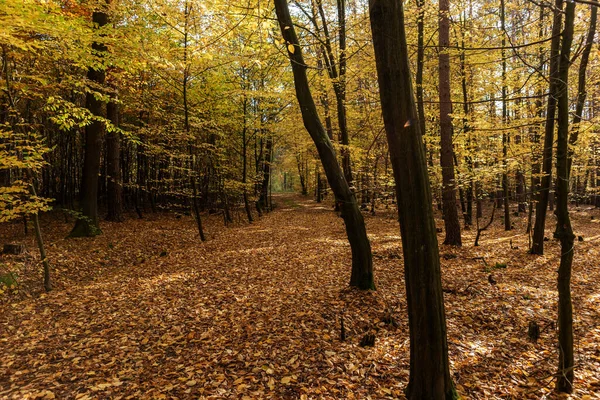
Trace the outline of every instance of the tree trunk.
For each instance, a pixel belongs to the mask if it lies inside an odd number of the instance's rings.
[[[418,9],[417,20],[417,56],[416,85],[416,95],[418,115],[420,124],[421,134],[424,137],[426,133],[424,105],[423,75],[424,63],[424,14],[425,0],[416,0],[416,4]]]
[[[270,179],[270,173],[272,158],[272,150],[273,140],[270,131],[266,139],[265,148],[265,152],[262,167],[262,181],[260,193],[258,201],[262,210],[270,211],[268,199],[268,190]]]
[[[446,329],[437,238],[432,206],[432,200],[422,136],[412,90],[402,4],[402,0],[369,0],[370,16],[383,115],[396,187],[396,193],[403,250],[410,337],[410,377],[406,395],[409,400],[436,399],[458,399],[450,374],[446,334]]]
[[[195,177],[191,176],[190,183],[192,187],[192,206],[200,237],[201,241],[206,241],[206,239],[203,228],[198,201],[196,185]]]
[[[108,211],[106,219],[109,221],[121,222],[124,220],[123,215],[123,197],[120,159],[121,139],[121,134],[117,131],[111,131],[107,133],[106,141],[107,149],[107,173],[108,177],[107,190],[107,205]],[[116,102],[117,97],[116,93],[112,96],[112,100],[107,105],[107,119],[110,120],[114,127],[118,127],[119,123],[118,106]]]
[[[465,47],[465,37],[464,33],[466,30],[466,11],[463,20],[463,31],[461,39],[461,45],[463,49],[460,56],[461,85],[463,101],[463,110],[464,114],[463,121],[463,132],[467,137],[467,147],[469,151],[472,151],[472,147],[471,128],[469,123],[470,105],[468,99],[468,92],[466,66]],[[472,216],[474,184],[475,175],[473,170],[474,164],[471,156],[466,156],[466,163],[469,170],[469,181],[466,190],[466,212],[464,213],[465,229],[469,229],[472,224],[473,217]]]
[[[536,208],[533,238],[531,250],[532,254],[542,255],[544,250],[544,245],[545,225],[552,179],[552,150],[554,139],[554,131],[556,107],[559,61],[560,38],[562,19],[562,8],[563,0],[555,0],[552,34],[550,62],[550,81],[548,102],[547,104],[544,142],[542,166],[542,176]]]
[[[591,5],[589,30],[588,31],[584,48],[581,56],[581,60],[578,73],[578,90],[575,114],[573,118],[573,128],[569,138],[569,143],[570,147],[574,146],[578,139],[579,131],[579,127],[582,117],[583,110],[587,96],[586,87],[586,72],[590,53],[593,45],[594,37],[596,32],[597,10],[597,6]],[[572,163],[572,150],[570,150],[568,157],[568,170],[570,175]]]
[[[448,52],[449,42],[449,0],[439,0],[439,90],[440,112],[441,155],[440,160],[442,171],[442,198],[445,229],[445,237],[444,244],[461,246],[462,245],[459,219],[456,202],[456,184],[453,160],[453,147],[452,140],[453,130],[451,117],[452,109],[450,82],[450,61]]]
[[[571,393],[573,389],[574,370],[573,337],[573,321],[570,283],[573,257],[574,237],[569,215],[568,204],[569,182],[568,156],[569,114],[569,101],[568,78],[570,62],[570,52],[573,36],[575,8],[575,3],[567,0],[565,11],[565,22],[562,37],[562,48],[560,57],[559,76],[557,88],[559,94],[558,103],[557,164],[557,184],[556,189],[557,201],[555,214],[557,218],[556,237],[560,240],[561,248],[560,266],[558,272],[558,291],[559,295],[558,308],[558,322],[559,362],[556,387],[558,392]]]
[[[374,289],[372,259],[370,243],[367,235],[363,217],[359,209],[355,196],[350,189],[338,162],[334,149],[320,120],[317,111],[310,89],[306,71],[306,67],[295,31],[286,0],[274,0],[278,20],[283,37],[286,43],[294,78],[297,99],[300,106],[304,124],[315,144],[330,186],[335,194],[336,202],[340,205],[341,215],[345,222],[346,230],[352,253],[352,272],[350,285],[363,289]]]
[[[339,67],[339,77],[336,84],[334,80],[334,91],[336,95],[338,122],[340,130],[340,135],[342,162],[343,169],[345,178],[350,186],[353,182],[353,176],[351,166],[349,135],[347,123],[346,100],[346,33],[345,10],[345,0],[337,0],[337,6],[339,29],[339,59],[338,63]]]
[[[32,219],[34,227],[36,241],[40,254],[41,259],[43,266],[43,272],[44,288],[46,292],[50,292],[52,288],[50,270],[50,264],[47,258],[40,225],[39,220],[39,212],[32,213]],[[31,193],[35,198],[37,195],[33,182],[30,186]]]
[[[510,136],[505,130],[502,135],[503,151],[503,163],[502,186],[502,193],[504,209],[504,220],[505,230],[507,231],[511,230],[509,195],[509,187],[507,165],[508,148],[510,141]],[[501,22],[502,38],[501,42],[502,50],[501,52],[502,56],[502,118],[505,129],[508,121],[507,100],[507,94],[506,73],[507,67],[505,50],[506,42],[505,17],[505,1],[501,0]]]
[[[94,121],[85,127],[85,147],[83,173],[80,191],[81,203],[81,214],[69,235],[71,237],[95,236],[100,233],[98,210],[98,178],[100,170],[100,163],[104,125],[99,121]],[[86,97],[86,108],[95,116],[103,117],[103,101],[95,97],[93,93],[87,92]],[[105,81],[105,72],[103,67],[96,68],[90,67],[87,74],[88,79],[101,87]],[[92,21],[99,29],[108,23],[108,14],[103,11],[94,11],[92,15]],[[107,49],[103,43],[94,42],[91,49],[100,58]]]

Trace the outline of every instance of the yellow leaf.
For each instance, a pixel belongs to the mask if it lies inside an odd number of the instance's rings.
[[[294,54],[295,50],[294,45],[290,44],[288,44],[287,48],[290,53],[293,54]]]
[[[144,345],[148,343],[149,341],[149,339],[148,338],[144,338],[141,342],[142,345]]]
[[[291,379],[291,377],[290,376],[286,376],[281,379],[281,383],[283,384],[287,384],[290,383]]]
[[[186,382],[186,385],[189,386],[193,386],[197,384],[197,381],[195,380],[190,380]]]

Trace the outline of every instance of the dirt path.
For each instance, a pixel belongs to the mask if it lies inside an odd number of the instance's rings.
[[[349,250],[342,223],[329,206],[292,196],[278,197],[279,208],[253,224],[224,228],[216,215],[206,221],[209,242],[199,243],[192,218],[162,215],[120,224],[103,224],[104,234],[92,239],[62,240],[71,225],[54,221],[45,228],[56,273],[56,290],[44,296],[34,289],[4,298],[0,312],[0,398],[121,399],[253,398],[399,398],[408,380],[408,341],[399,230],[393,214],[367,218],[369,233],[373,243],[377,291],[365,293],[347,289],[350,273]],[[452,368],[456,383],[466,398],[541,398],[546,375],[552,374],[556,358],[555,331],[548,325],[537,345],[527,342],[526,331],[530,318],[549,325],[555,315],[554,278],[556,245],[549,241],[549,255],[542,258],[525,255],[527,236],[494,230],[483,238],[481,248],[442,248]],[[578,328],[578,376],[588,377],[575,383],[581,394],[600,391],[597,372],[600,368],[598,269],[581,265],[599,256],[593,237],[580,245],[574,288]],[[377,331],[376,347],[363,349],[357,344],[367,330]],[[484,257],[489,268],[499,261],[508,262],[508,269],[488,270],[477,257]],[[340,320],[343,316],[348,335],[346,342],[340,342]],[[491,272],[500,283],[493,289],[486,280]],[[11,226],[0,237],[4,241],[18,229]],[[397,324],[385,323],[390,313]]]

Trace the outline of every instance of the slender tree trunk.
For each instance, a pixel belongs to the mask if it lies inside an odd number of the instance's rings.
[[[270,180],[270,176],[272,157],[272,152],[273,140],[270,131],[266,139],[265,148],[265,153],[262,166],[262,174],[263,178],[259,198],[259,203],[262,210],[270,211],[268,201],[268,189]]]
[[[200,208],[199,208],[195,178],[192,176],[190,183],[192,187],[192,206],[200,237],[201,241],[206,241],[206,239],[203,228],[202,221],[200,215]]]
[[[575,145],[578,139],[579,131],[579,127],[582,117],[583,110],[587,96],[586,87],[586,72],[589,61],[589,57],[593,44],[596,32],[597,12],[597,6],[591,4],[590,17],[590,23],[584,48],[581,56],[581,60],[578,73],[578,90],[575,114],[573,118],[573,127],[569,139],[569,144],[571,147]],[[573,155],[571,149],[568,156],[568,167],[569,175],[571,172],[572,161]]]
[[[573,332],[573,316],[570,285],[574,247],[574,236],[569,215],[568,205],[569,183],[568,155],[569,115],[569,99],[568,80],[570,61],[570,51],[573,37],[575,8],[575,3],[567,0],[565,10],[565,22],[562,37],[562,48],[560,57],[559,76],[557,90],[559,95],[558,103],[557,162],[557,180],[556,193],[557,197],[556,212],[557,221],[556,236],[560,241],[561,247],[560,265],[558,272],[558,291],[559,295],[558,312],[559,362],[556,387],[558,392],[571,393],[573,389],[574,371]]]
[[[543,148],[539,155],[537,145],[539,144],[540,138],[538,128],[537,126],[533,128],[532,137],[533,148],[535,149],[533,156],[530,190],[528,220],[526,232],[529,236],[531,249],[531,235],[533,227],[532,224],[534,207],[539,196],[540,188],[540,179],[539,175],[541,171],[540,159],[543,152]],[[543,105],[542,101],[543,91],[541,88],[537,91],[538,98],[535,103],[536,107],[536,114],[540,121],[543,116]],[[545,28],[544,30],[545,9],[542,5],[540,8],[539,20],[540,18],[540,27],[538,37],[541,40],[544,36]],[[544,52],[541,47],[538,54],[539,60],[539,70],[543,72],[545,61]]]
[[[424,14],[425,0],[416,0],[416,4],[418,9],[417,20],[417,56],[416,85],[416,95],[418,115],[420,124],[421,134],[424,138],[426,131],[424,105],[423,75],[424,65]]]
[[[504,131],[502,136],[503,150],[503,163],[502,186],[502,193],[504,209],[504,223],[506,231],[511,230],[509,195],[509,186],[507,166],[508,147],[510,142],[510,138],[508,133]],[[502,118],[505,128],[508,121],[507,98],[507,91],[506,74],[507,70],[506,53],[505,47],[506,43],[505,14],[505,1],[501,0],[501,21],[502,39],[501,43],[502,49],[501,53],[502,55]]]
[[[340,205],[341,215],[345,222],[346,230],[352,253],[352,272],[350,285],[363,289],[374,289],[373,271],[371,249],[369,240],[367,236],[363,217],[360,211],[354,194],[351,190],[337,159],[334,149],[320,120],[317,111],[310,89],[306,71],[306,67],[295,31],[286,0],[274,0],[278,20],[283,37],[286,41],[288,52],[293,73],[297,98],[300,106],[304,124],[315,144],[330,186],[335,194],[336,202]]]
[[[45,292],[50,292],[52,288],[50,270],[50,264],[47,257],[46,253],[43,239],[40,225],[38,212],[32,213],[32,219],[34,227],[36,241],[40,254],[41,259],[43,266],[44,286]],[[33,182],[30,186],[31,192],[35,198],[37,195]]]
[[[107,203],[108,213],[106,219],[110,221],[121,222],[124,220],[123,215],[123,190],[120,160],[121,140],[121,134],[117,131],[111,131],[107,133],[106,141],[107,149],[107,173],[108,177],[107,190]],[[116,101],[117,97],[116,91],[112,99],[107,105],[107,119],[111,121],[113,127],[119,127],[119,110]]]
[[[453,147],[452,140],[453,132],[451,116],[452,110],[450,83],[450,62],[448,50],[449,44],[449,0],[439,0],[439,89],[440,113],[441,156],[440,160],[442,171],[442,198],[445,229],[446,234],[444,244],[461,246],[462,245],[459,219],[456,202],[456,184],[453,157]]]
[[[396,193],[403,250],[410,337],[410,376],[406,394],[408,400],[437,399],[454,399],[458,398],[450,375],[438,245],[432,206],[432,200],[425,154],[419,121],[412,90],[403,12],[402,0],[369,0],[370,16],[382,108],[396,187]]]
[[[535,215],[534,230],[531,253],[542,255],[544,250],[544,245],[545,225],[552,179],[552,150],[554,139],[554,132],[557,92],[559,61],[560,39],[562,20],[562,11],[563,0],[555,0],[551,45],[550,64],[550,82],[548,102],[547,104],[544,142],[542,166],[542,171],[543,175],[541,181]]]
[[[470,105],[468,98],[467,76],[466,65],[464,31],[466,31],[466,11],[463,20],[463,33],[461,39],[461,45],[463,49],[460,55],[461,86],[463,101],[463,110],[464,114],[463,121],[463,132],[467,137],[467,141],[468,151],[472,151],[471,127],[469,123]],[[474,174],[472,157],[470,155],[466,157],[466,162],[469,173],[469,181],[466,190],[466,211],[464,214],[465,228],[468,229],[472,224],[473,217],[472,216],[474,184],[475,175]]]
[[[94,236],[100,233],[98,210],[98,178],[100,170],[100,163],[104,125],[99,121],[94,121],[85,127],[85,147],[83,173],[80,191],[81,203],[81,217],[77,219],[76,223],[69,236],[71,237]],[[103,117],[103,102],[91,93],[87,92],[86,97],[86,108],[95,116]],[[102,66],[97,68],[89,67],[87,75],[88,79],[101,87],[105,81],[105,71]],[[94,11],[92,15],[92,21],[99,29],[108,23],[108,14],[104,11]],[[108,50],[103,43],[95,42],[92,45],[92,51],[100,57]]]
[[[189,121],[188,83],[189,83],[190,68],[188,56],[189,17],[192,11],[192,7],[186,0],[184,10],[184,16],[185,20],[184,27],[184,54],[183,52],[184,66],[182,84],[182,89],[184,112],[184,129],[187,136],[186,139],[188,141],[189,155],[190,183],[192,187],[192,207],[197,224],[201,241],[206,241],[201,218],[197,195],[194,156],[192,141],[190,134],[191,129]]]
[[[342,145],[341,151],[342,159],[342,165],[345,177],[348,184],[352,185],[353,181],[353,176],[351,166],[349,134],[347,125],[346,98],[346,33],[345,0],[337,0],[338,23],[339,39],[339,79],[334,84],[334,91],[336,95],[338,117],[338,121],[340,130],[340,141]]]

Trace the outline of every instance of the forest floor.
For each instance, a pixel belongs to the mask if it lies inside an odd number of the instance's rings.
[[[24,236],[22,223],[0,225],[0,243],[23,243],[28,247],[25,255],[0,257],[0,273],[16,270],[18,285],[0,295],[0,398],[15,399],[226,399],[370,399],[401,398],[408,380],[409,348],[401,244],[396,216],[391,211],[365,216],[373,250],[377,291],[367,293],[349,289],[350,256],[342,222],[327,202],[321,205],[300,196],[276,196],[277,209],[251,224],[239,223],[225,229],[220,215],[204,218],[208,241],[200,244],[193,218],[172,213],[148,214],[144,220],[130,218],[124,223],[102,223],[103,234],[94,238],[64,239],[72,225],[55,215],[45,215],[42,224],[53,269],[54,290],[46,295],[42,290],[41,268],[32,235]],[[552,391],[558,356],[555,322],[557,311],[556,273],[560,246],[553,240],[546,242],[546,256],[532,256],[527,253],[526,217],[515,218],[515,229],[505,233],[500,217],[483,235],[479,247],[473,247],[475,230],[464,231],[462,248],[440,246],[452,376],[464,399],[526,399],[557,398]],[[585,240],[576,243],[572,287],[575,319],[576,375],[574,399],[600,399],[600,210],[585,206],[571,210],[575,232]],[[542,334],[537,344],[527,340],[528,323],[537,320]],[[376,332],[375,347],[362,348],[358,342],[368,330]],[[348,339],[340,342],[340,321],[343,317]],[[547,236],[551,238],[555,218],[549,215]],[[494,287],[487,281],[490,272],[498,283]],[[507,267],[495,269],[496,263],[506,263]]]

